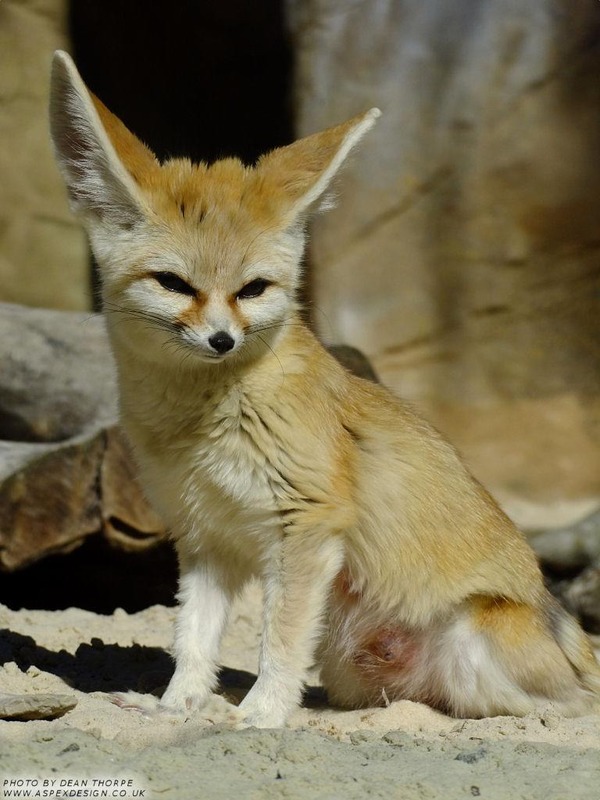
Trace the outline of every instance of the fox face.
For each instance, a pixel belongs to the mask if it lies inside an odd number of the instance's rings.
[[[68,55],[57,52],[52,70],[51,127],[57,158],[68,189],[72,208],[85,224],[101,272],[103,302],[113,335],[140,357],[157,361],[167,356],[215,365],[225,360],[249,358],[271,345],[296,310],[306,223],[311,213],[318,207],[333,178],[353,146],[374,123],[380,112],[376,108],[346,123],[267,154],[251,167],[235,159],[220,160],[209,166],[178,158],[160,164],[152,152],[86,89]]]
[[[130,229],[116,232],[101,221],[93,221],[90,227],[92,245],[99,262],[103,263],[103,302],[105,310],[129,345],[146,355],[191,358],[214,364],[227,359],[247,357],[263,346],[272,346],[272,341],[296,310],[303,233],[262,207],[244,203],[243,193],[246,189],[258,204],[251,188],[257,177],[237,161],[221,164],[218,170],[198,167],[183,161],[173,161],[159,169],[175,174],[178,179],[169,191],[154,192],[146,198],[147,207]],[[202,206],[201,198],[214,180],[230,180],[229,191],[220,203]]]

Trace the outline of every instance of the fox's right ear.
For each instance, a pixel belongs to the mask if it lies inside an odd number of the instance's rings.
[[[323,209],[331,206],[327,200],[323,204],[323,198],[334,178],[351,151],[381,115],[381,110],[374,108],[345,122],[272,151],[259,159],[257,166],[263,173],[270,174],[271,178],[287,200],[287,211],[290,218],[296,220],[301,219],[320,202]]]
[[[144,145],[96,98],[87,89],[70,57],[64,51],[57,51],[54,55],[51,80],[50,125],[57,161],[67,186],[73,211],[89,219],[94,218],[125,228],[133,227],[142,217],[145,201],[134,175],[158,168],[158,163],[150,150]]]

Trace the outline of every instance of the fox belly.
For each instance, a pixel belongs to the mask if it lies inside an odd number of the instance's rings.
[[[575,622],[561,608],[558,612],[568,631],[562,639],[577,638],[568,653],[568,644],[553,632],[547,612],[525,604],[492,597],[472,596],[425,626],[417,628],[402,622],[401,610],[386,613],[363,600],[361,593],[353,590],[343,573],[336,581],[330,601],[327,631],[319,649],[322,681],[332,702],[343,707],[365,707],[405,699],[424,703],[454,716],[475,718],[503,714],[524,715],[551,701],[564,714],[585,713],[600,682],[600,674],[586,639]],[[557,607],[548,595],[548,609]]]

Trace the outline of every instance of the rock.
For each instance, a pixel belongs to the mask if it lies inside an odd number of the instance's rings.
[[[329,352],[348,370],[359,377],[375,382],[379,381],[378,377],[371,364],[367,358],[356,348],[345,345],[333,345],[328,347]]]
[[[585,629],[594,634],[600,634],[600,564],[585,570],[569,584],[566,585],[562,594],[562,599],[569,610],[580,619]]]
[[[8,694],[0,693],[0,719],[11,720],[47,720],[54,719],[63,715],[74,708],[77,704],[77,700],[73,695],[44,693],[32,694]]]
[[[566,528],[546,531],[530,536],[529,540],[545,570],[558,576],[566,574],[573,574],[581,571],[596,561],[600,560],[600,509],[594,513]]]
[[[486,757],[487,753],[487,749],[481,745],[478,749],[461,752],[455,757],[455,761],[461,761],[467,764],[472,764],[477,762]]]
[[[135,469],[117,425],[117,395],[114,368],[102,317],[85,314],[32,309],[0,303],[0,568],[14,570],[53,552],[69,552],[91,534],[101,532],[120,548],[137,549],[149,546],[165,535],[164,527],[148,505],[134,477]]]
[[[546,576],[549,589],[571,613],[579,619],[583,627],[592,634],[600,634],[600,509],[569,527],[541,532],[531,536],[530,540]]]
[[[600,224],[595,201],[600,191],[600,163],[596,157],[600,118],[594,111],[600,100],[600,50],[592,45],[600,30],[600,4],[545,0],[534,3],[406,0],[402,3],[289,0],[290,22],[296,54],[296,105],[298,134],[308,134],[376,105],[384,112],[338,184],[339,207],[317,219],[311,235],[311,274],[318,329],[329,338],[359,347],[371,360],[382,380],[415,404],[460,447],[478,477],[513,511],[518,500],[548,508],[552,503],[600,498],[600,439],[596,433],[600,409],[600,249]]]
[[[167,535],[162,522],[149,504],[138,482],[137,470],[126,439],[117,425],[112,425],[104,431],[105,449],[100,470],[100,477],[102,504],[102,523],[104,532],[108,539],[122,550],[131,551],[145,550]]]

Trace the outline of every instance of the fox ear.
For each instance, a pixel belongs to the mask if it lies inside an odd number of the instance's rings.
[[[158,168],[158,163],[150,150],[144,145],[86,88],[72,60],[65,52],[57,51],[54,56],[51,81],[50,124],[57,162],[67,185],[73,210],[88,218],[95,217],[125,228],[131,227],[141,218],[144,205],[144,198],[135,177]]]
[[[378,108],[373,109],[348,121],[319,133],[314,134],[271,152],[261,158],[258,165],[263,174],[268,173],[271,178],[292,202],[291,211],[294,217],[298,217],[321,198],[351,150],[374,124],[381,112]]]

